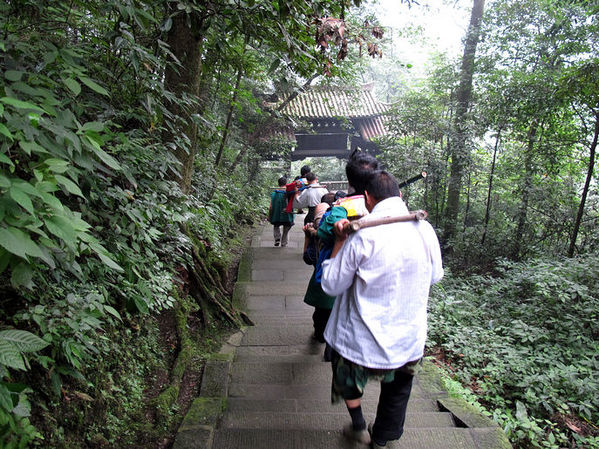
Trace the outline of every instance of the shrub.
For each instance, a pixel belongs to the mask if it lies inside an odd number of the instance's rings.
[[[523,263],[501,262],[497,276],[475,276],[463,279],[447,276],[442,285],[434,288],[431,296],[429,347],[442,347],[459,381],[472,387],[482,401],[490,407],[514,443],[520,447],[558,447],[568,441],[582,448],[594,444],[591,435],[598,430],[592,423],[599,422],[599,362],[597,355],[599,348],[596,324],[599,312],[599,257],[591,255],[553,261],[537,260]]]

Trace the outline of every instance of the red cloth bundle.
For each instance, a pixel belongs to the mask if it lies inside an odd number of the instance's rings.
[[[287,193],[288,202],[285,211],[287,213],[292,213],[293,211],[293,200],[295,196],[297,186],[295,180],[294,182],[286,184],[285,189]]]

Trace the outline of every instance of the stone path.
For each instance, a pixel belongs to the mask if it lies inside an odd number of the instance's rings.
[[[311,337],[313,331],[311,317],[313,309],[303,303],[303,296],[313,268],[302,262],[301,255],[303,245],[302,216],[297,216],[287,248],[273,247],[272,226],[265,224],[256,235],[242,262],[235,299],[237,305],[244,308],[255,324],[232,337],[218,354],[207,363],[200,393],[183,421],[174,445],[174,449],[349,449],[366,447],[348,443],[341,434],[341,427],[350,420],[344,405],[330,405],[330,364],[322,361],[323,345],[315,342]],[[405,432],[401,440],[401,449],[486,449],[511,447],[500,429],[460,400],[450,398],[440,385],[438,369],[426,362],[423,371],[415,380],[409,405]],[[379,390],[377,383],[367,385],[363,408],[367,422],[373,422]]]

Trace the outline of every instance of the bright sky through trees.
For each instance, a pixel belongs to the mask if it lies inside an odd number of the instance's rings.
[[[468,24],[468,15],[470,3],[463,0],[448,1],[442,0],[422,0],[410,7],[398,0],[378,0],[378,6],[375,6],[376,13],[382,25],[399,30],[407,27],[415,31],[412,38],[408,38],[407,34],[400,39],[396,39],[394,32],[394,53],[398,56],[405,58],[405,62],[413,65],[416,71],[421,72],[431,52],[438,51],[446,53],[451,57],[459,56],[462,51],[462,40],[465,35]]]

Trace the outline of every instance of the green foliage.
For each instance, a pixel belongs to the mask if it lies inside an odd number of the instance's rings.
[[[27,1],[1,4],[0,115],[0,286],[2,290],[0,325],[12,329],[0,332],[0,447],[21,447],[43,438],[52,447],[77,447],[77,438],[126,445],[137,438],[124,430],[139,416],[152,368],[157,366],[159,347],[150,336],[136,340],[135,328],[156,326],[151,317],[175,306],[174,287],[181,284],[176,270],[190,263],[192,242],[184,228],[192,228],[196,237],[213,249],[208,258],[221,268],[230,259],[230,245],[237,243],[233,222],[250,223],[254,199],[233,182],[227,182],[212,198],[184,196],[173,176],[177,165],[169,143],[162,140],[166,129],[178,136],[182,120],[164,105],[178,104],[181,109],[197,105],[197,99],[166,92],[160,82],[168,51],[156,36],[163,11],[158,7],[151,16],[143,2],[136,6],[114,2],[57,3],[54,7]],[[194,117],[206,129],[211,128],[202,117]],[[124,359],[132,361],[125,367],[119,366]],[[182,147],[190,143],[181,135]]]
[[[14,42],[10,37],[4,43],[6,50],[5,67],[13,68],[4,72],[1,103],[3,130],[0,140],[1,158],[0,216],[4,219],[0,231],[0,249],[1,269],[12,268],[12,285],[34,288],[32,266],[38,261],[51,268],[69,263],[82,254],[96,254],[114,269],[121,269],[111,259],[107,251],[90,232],[90,226],[76,211],[80,199],[85,199],[77,182],[86,169],[96,169],[104,165],[111,169],[120,169],[116,160],[101,148],[106,138],[104,123],[75,117],[71,101],[61,101],[59,94],[65,94],[65,87],[60,78],[61,74],[78,72],[78,79],[100,91],[99,87],[84,75],[85,71],[77,62],[80,56],[48,44],[45,49],[45,72],[36,71],[26,63],[40,59],[37,48],[21,42]]]
[[[285,95],[325,70],[338,75],[343,65],[327,66],[339,49],[334,42],[319,50],[314,44],[315,16],[339,17],[361,1],[273,2],[269,0],[197,2],[102,1],[50,2],[23,0],[0,3],[0,327],[0,447],[36,445],[47,447],[130,447],[142,434],[148,439],[167,429],[163,421],[154,430],[143,414],[151,377],[168,369],[159,340],[157,318],[178,309],[179,338],[187,343],[189,322],[216,334],[209,303],[223,295],[233,248],[241,243],[239,229],[260,218],[272,179],[260,171],[264,159],[287,155],[290,145],[287,139],[269,140],[285,123],[265,102],[275,93]],[[589,114],[582,117],[570,104],[592,103],[592,67],[580,60],[590,52],[593,20],[563,20],[569,17],[584,17],[576,5],[525,1],[516,22],[525,39],[515,45],[489,34],[487,41],[498,45],[495,56],[509,54],[506,49],[516,48],[529,64],[516,74],[489,63],[502,58],[485,58],[484,99],[490,106],[473,127],[473,135],[484,136],[488,128],[504,128],[486,247],[479,246],[490,156],[487,146],[473,146],[462,232],[455,246],[460,257],[489,266],[497,256],[509,256],[514,239],[525,241],[520,255],[560,253],[566,245],[584,162]],[[470,284],[449,285],[434,306],[437,319],[430,337],[456,358],[461,380],[479,379],[485,403],[496,401],[497,414],[516,441],[540,441],[540,432],[547,432],[549,445],[564,443],[567,438],[582,447],[594,443],[578,435],[567,435],[547,419],[568,414],[596,421],[596,382],[580,380],[597,372],[589,315],[596,318],[596,288],[579,266],[563,263],[556,275],[550,265],[503,267],[505,278],[473,278]],[[443,215],[448,161],[447,146],[456,68],[446,61],[438,65],[431,81],[400,97],[382,159],[402,181],[427,168],[430,177],[403,192],[412,206],[428,209],[433,222]],[[177,35],[170,31],[181,16],[202,49],[201,67],[186,67],[184,59],[176,60]],[[188,195],[182,192],[176,175],[183,169],[178,153],[196,154],[195,175]],[[523,190],[542,218],[514,233]],[[176,386],[153,392],[165,415],[174,420]],[[201,87],[163,84],[171,68],[179,74],[190,68]],[[552,72],[564,59],[580,62],[577,89],[565,89],[570,72]],[[533,142],[529,166],[524,169],[521,149],[535,120],[544,139]],[[204,263],[205,291],[182,297],[192,286],[190,271]],[[592,225],[585,226],[579,238],[581,251],[596,248],[598,241]],[[313,163],[321,179],[342,175],[342,165]],[[487,342],[490,351],[480,354],[460,343],[468,338]],[[455,310],[453,289],[468,300],[467,314]],[[502,297],[512,298],[511,319],[501,319]],[[562,322],[577,330],[568,336],[558,327]],[[535,305],[541,297],[553,315]],[[204,344],[215,344],[216,336],[207,334]],[[589,205],[597,204],[597,195],[591,191]],[[492,323],[480,312],[496,313]],[[512,14],[509,1],[498,4]],[[557,88],[560,101],[549,101]],[[176,375],[186,368],[177,363]],[[598,217],[589,211],[587,222]]]
[[[598,430],[591,424],[599,421],[599,396],[596,322],[599,311],[599,288],[596,256],[590,256],[549,262],[540,260],[523,263],[503,262],[496,277],[471,277],[463,280],[450,277],[434,290],[431,301],[429,346],[442,347],[457,379],[473,388],[479,399],[493,410],[494,418],[500,422],[512,440],[520,447],[558,447],[566,441],[577,441],[577,447],[587,447],[583,428],[581,435],[575,435],[562,423],[572,417],[593,433]]]
[[[14,329],[0,330],[0,446],[4,448],[22,448],[40,435],[30,423],[31,405],[26,395],[32,391],[24,385],[4,380],[8,377],[8,368],[25,371],[29,366],[28,360],[24,357],[24,353],[33,353],[43,349],[49,344],[30,332]]]
[[[0,370],[5,371],[5,367],[22,370],[26,369],[26,361],[21,354],[23,353],[40,351],[49,344],[30,332],[12,329],[8,330],[0,331]]]
[[[312,172],[318,176],[319,182],[324,183],[327,181],[346,181],[345,169],[346,161],[335,158],[307,158],[303,160],[294,162],[291,165],[291,172],[288,174],[292,180],[295,176],[299,176],[301,167],[307,165],[311,167]]]

